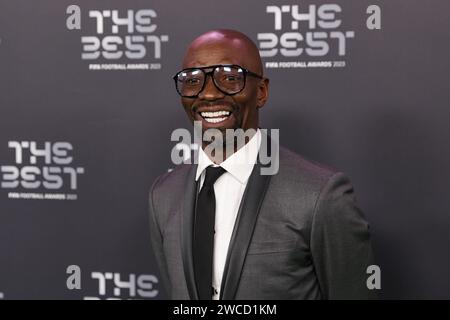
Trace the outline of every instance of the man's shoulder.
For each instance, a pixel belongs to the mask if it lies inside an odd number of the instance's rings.
[[[172,190],[172,191],[184,188],[186,183],[186,180],[190,171],[193,166],[192,164],[180,164],[171,170],[161,175],[156,178],[151,189],[158,192],[163,190],[163,192]]]
[[[280,159],[280,173],[298,176],[308,176],[315,177],[319,179],[327,179],[339,171],[335,168],[331,166],[312,160],[289,149],[280,145],[279,149]]]
[[[291,150],[285,147],[281,146],[279,148],[279,172],[272,178],[273,182],[278,183],[283,186],[285,190],[291,190],[295,192],[297,190],[302,190],[319,191],[329,180],[333,176],[339,172],[337,169],[310,159]]]
[[[190,170],[194,165],[182,164],[177,166],[172,170],[161,175],[156,178],[151,187],[149,193],[149,199],[151,207],[155,210],[155,214],[162,214],[171,211],[172,208],[179,205],[186,191],[186,184]]]

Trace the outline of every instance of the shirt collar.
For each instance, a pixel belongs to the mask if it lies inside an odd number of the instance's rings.
[[[242,184],[246,183],[252,171],[257,158],[261,142],[261,131],[258,129],[255,135],[246,144],[220,164],[219,166],[223,168]],[[206,154],[199,145],[198,162],[196,177],[196,181],[198,180],[205,169],[209,166],[217,166]]]

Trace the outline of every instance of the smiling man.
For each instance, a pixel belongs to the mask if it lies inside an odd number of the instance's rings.
[[[202,120],[204,128],[229,128],[236,129],[240,128],[247,129],[252,128],[257,129],[259,122],[258,109],[264,105],[268,97],[268,79],[262,77],[263,71],[262,64],[257,47],[248,39],[241,34],[230,31],[219,31],[208,33],[199,37],[190,44],[184,59],[183,70],[174,77],[181,83],[178,87],[186,111],[191,120]],[[201,111],[229,111],[224,117],[209,118],[202,115]],[[186,77],[186,73],[194,76],[196,80],[194,85],[188,84],[184,86],[182,77]],[[207,69],[213,77],[206,81]],[[216,119],[221,121],[209,121]]]
[[[233,145],[233,152],[242,147],[238,139],[226,139],[226,129],[242,129],[250,132],[249,137],[258,129],[259,121],[259,110],[267,100],[269,79],[262,77],[263,69],[258,50],[251,40],[240,33],[228,30],[226,32],[222,30],[205,34],[192,42],[187,50],[183,63],[183,70],[177,73],[174,77],[177,90],[182,98],[182,103],[189,118],[193,121],[200,121],[204,132],[209,129],[216,129],[222,132],[222,141],[226,144]],[[224,152],[217,155],[211,154],[221,162],[229,156]],[[203,141],[205,147],[207,142]],[[226,43],[228,38],[230,43]]]
[[[161,176],[154,183],[149,194],[151,236],[156,259],[160,268],[161,277],[172,299],[371,299],[375,294],[366,287],[367,269],[373,263],[368,224],[356,205],[353,189],[347,177],[342,173],[311,161],[282,147],[272,149],[278,151],[279,171],[273,175],[262,175],[260,158],[265,140],[269,146],[276,142],[259,129],[259,111],[267,101],[269,80],[264,77],[259,51],[253,42],[242,33],[231,30],[213,30],[198,37],[188,46],[181,71],[174,76],[175,85],[189,119],[201,123],[204,135],[215,130],[214,151],[210,153],[206,141],[200,148],[196,164],[184,164]],[[244,140],[235,138],[243,132],[249,133]],[[226,134],[231,131],[241,132],[235,136]]]

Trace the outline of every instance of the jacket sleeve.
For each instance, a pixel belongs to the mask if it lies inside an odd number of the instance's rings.
[[[150,234],[153,251],[160,273],[160,279],[165,290],[170,295],[171,291],[171,287],[168,272],[166,260],[164,253],[163,246],[163,236],[158,220],[157,213],[155,209],[154,202],[154,190],[159,181],[161,177],[158,177],[150,189],[149,196],[149,210]]]
[[[376,290],[369,290],[366,283],[368,276],[367,267],[374,264],[368,224],[361,210],[357,207],[352,185],[347,177],[342,173],[335,173],[327,182],[320,192],[314,210],[311,229],[311,251],[314,265],[323,299],[377,299]]]

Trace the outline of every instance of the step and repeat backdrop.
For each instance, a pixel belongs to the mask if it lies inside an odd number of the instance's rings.
[[[281,144],[307,157],[340,169],[351,177],[359,203],[371,225],[375,254],[381,270],[381,298],[450,298],[450,256],[447,248],[450,241],[450,125],[450,58],[450,2],[442,0],[370,0],[200,1],[100,1],[0,0],[0,299],[166,299],[167,294],[161,284],[150,242],[147,212],[148,190],[155,177],[174,167],[170,155],[174,147],[183,150],[190,147],[170,140],[172,131],[178,128],[191,128],[174,87],[172,76],[179,70],[186,46],[197,35],[214,28],[236,29],[248,35],[259,47],[270,86],[270,100],[261,111],[262,128],[280,128]]]

